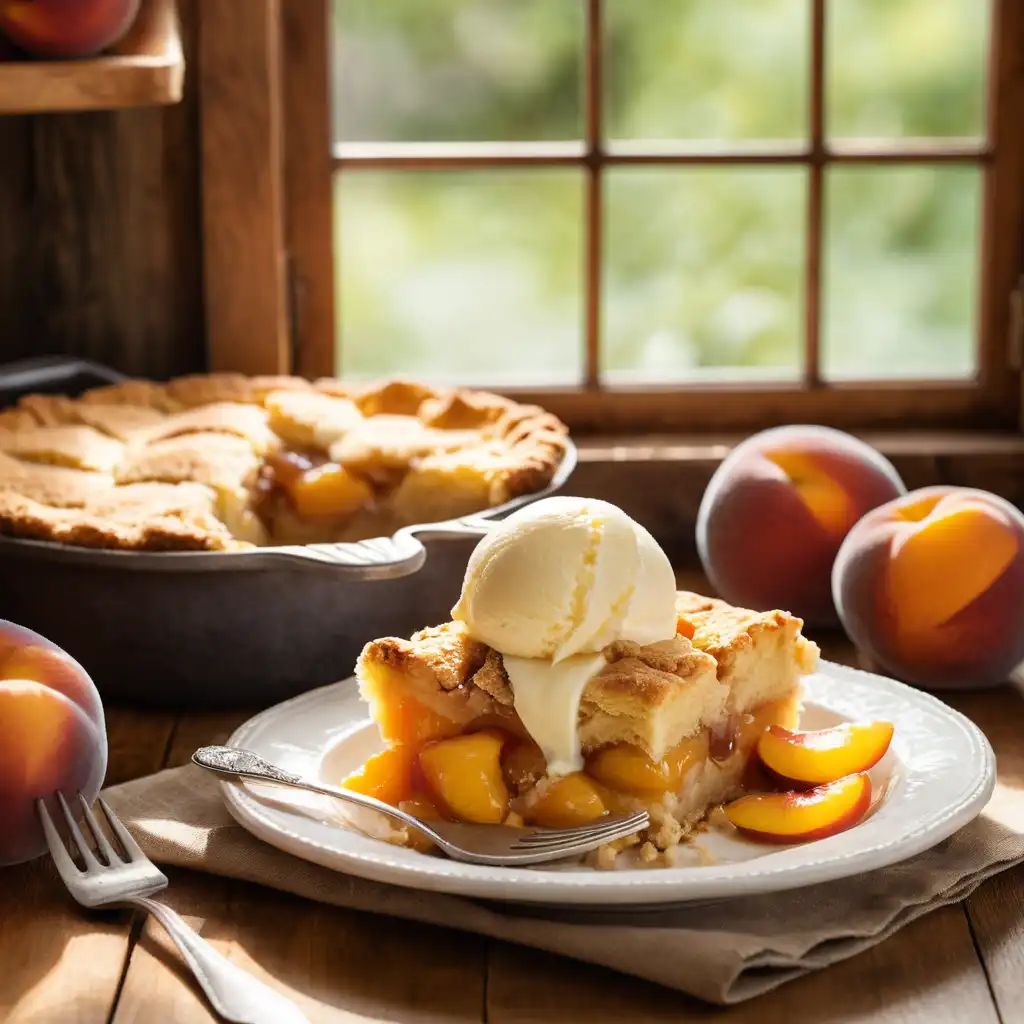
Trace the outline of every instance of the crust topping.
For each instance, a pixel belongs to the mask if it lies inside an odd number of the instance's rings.
[[[211,374],[178,378],[164,385],[139,379],[93,389],[78,398],[32,394],[0,414],[0,533],[95,547],[166,550],[220,550],[260,544],[362,539],[385,534],[405,524],[442,519],[484,509],[547,485],[565,454],[566,428],[546,413],[485,392],[441,391],[403,380],[359,387],[330,379],[313,384],[299,378]],[[299,466],[294,479],[278,479],[273,466]]]

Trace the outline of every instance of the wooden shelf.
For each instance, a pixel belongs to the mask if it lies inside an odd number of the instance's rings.
[[[18,114],[111,109],[177,103],[181,98],[185,64],[182,50],[175,0],[143,0],[136,21],[124,39],[108,52],[94,58],[57,61],[28,59],[0,64],[0,114]]]

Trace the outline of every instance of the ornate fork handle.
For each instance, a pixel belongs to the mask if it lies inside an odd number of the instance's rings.
[[[421,820],[397,808],[371,797],[352,791],[316,783],[285,771],[271,764],[252,751],[224,746],[201,747],[192,754],[192,761],[199,766],[220,774],[286,786],[337,799],[383,813],[423,832],[446,847],[448,843]]]

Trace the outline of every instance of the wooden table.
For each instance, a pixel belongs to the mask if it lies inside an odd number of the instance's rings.
[[[394,1021],[522,1022],[689,1021],[713,1017],[722,1022],[858,1021],[975,1024],[1024,1020],[1024,868],[998,875],[962,905],[936,911],[859,956],[738,1007],[723,1011],[649,984],[561,958],[470,935],[323,906],[252,885],[173,870],[166,899],[226,955],[294,998],[313,1022]],[[87,916],[68,898],[48,860],[0,871],[0,1020],[8,1024],[191,1024],[215,1020],[158,927],[132,913]],[[112,709],[108,713],[111,752],[108,782],[113,784],[185,762],[198,745],[223,741],[247,713],[175,715]],[[999,758],[998,812],[1024,823],[1024,697],[1014,688],[954,697],[949,701],[974,719],[988,734]],[[844,641],[824,642],[826,657],[854,660]]]

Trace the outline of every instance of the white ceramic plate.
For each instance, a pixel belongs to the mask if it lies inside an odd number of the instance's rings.
[[[267,785],[223,783],[223,793],[231,814],[255,836],[289,853],[333,869],[382,882],[475,897],[535,903],[578,904],[648,904],[725,898],[801,887],[880,868],[930,848],[974,818],[988,801],[995,779],[995,759],[987,740],[973,723],[932,696],[886,678],[825,662],[816,674],[806,679],[802,727],[820,728],[845,720],[885,719],[895,723],[895,735],[888,754],[871,772],[876,801],[869,815],[854,828],[823,840],[780,848],[739,838],[733,829],[709,830],[684,849],[679,865],[671,868],[600,871],[572,863],[513,869],[469,865],[387,844],[344,827],[335,801]],[[253,750],[287,770],[335,783],[380,747],[375,728],[369,721],[352,679],[310,692],[264,711],[238,729],[229,743]]]

